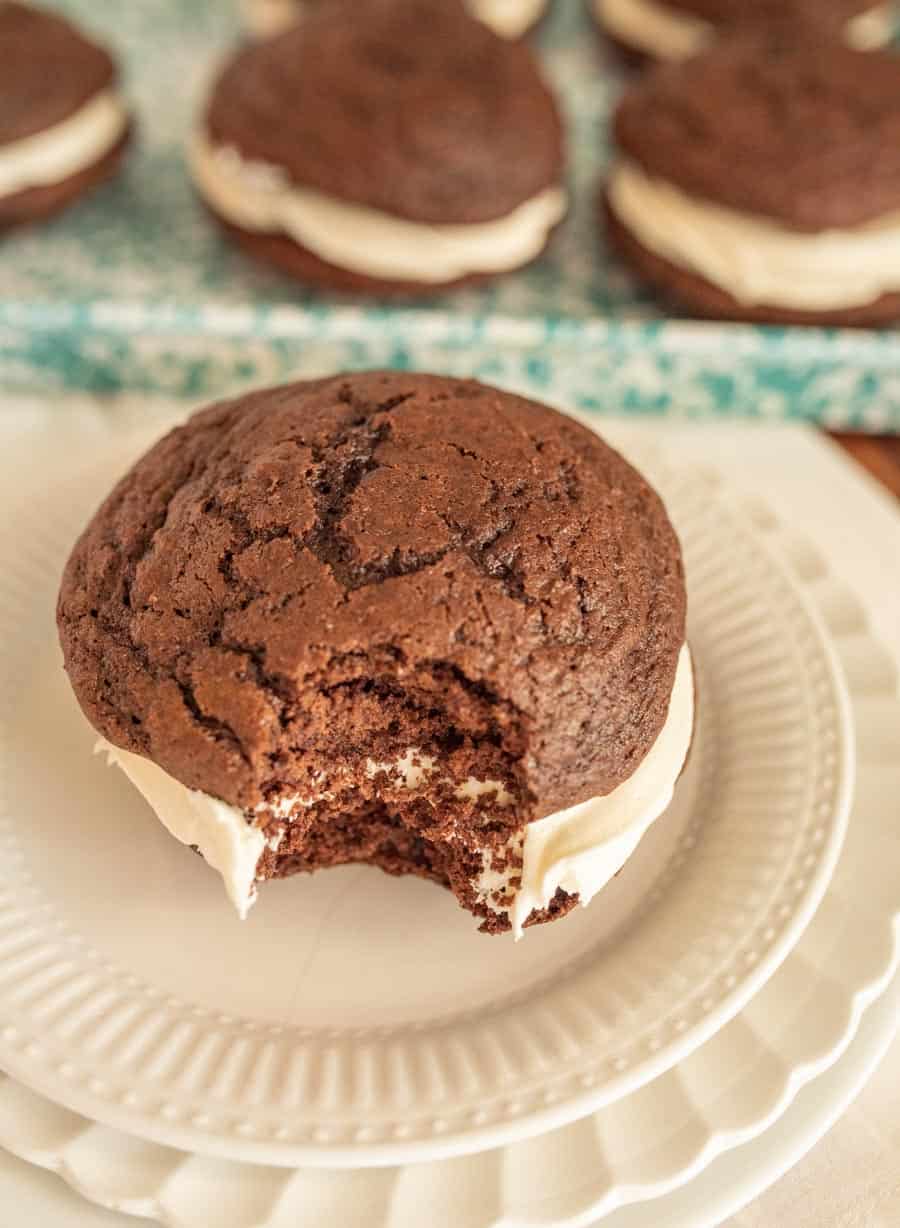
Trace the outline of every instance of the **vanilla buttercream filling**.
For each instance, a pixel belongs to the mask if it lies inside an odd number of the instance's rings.
[[[366,276],[437,285],[473,274],[506,272],[529,262],[543,250],[550,232],[566,213],[566,194],[561,187],[550,187],[500,219],[484,223],[455,225],[424,225],[333,198],[320,192],[292,184],[280,168],[264,163],[244,161],[233,148],[217,146],[198,133],[191,144],[191,166],[200,191],[218,214],[241,229],[257,233],[284,234],[329,264]]]
[[[593,0],[596,17],[610,34],[629,47],[660,60],[674,60],[686,58],[698,52],[715,37],[715,27],[704,19],[676,10],[657,0]]]
[[[542,17],[547,5],[547,0],[467,0],[467,6],[472,14],[502,37],[513,39],[521,37]]]
[[[56,185],[98,163],[120,140],[128,124],[128,112],[124,101],[116,90],[108,89],[97,94],[69,117],[57,124],[24,138],[0,145],[0,197],[9,196],[25,190]]]
[[[302,9],[301,0],[243,0],[242,5],[245,25],[255,38],[269,38],[281,33],[295,23]]]
[[[716,38],[718,31],[714,24],[692,14],[673,8],[662,0],[593,0],[596,17],[615,38],[636,50],[660,60],[684,59],[699,52]],[[896,23],[893,3],[884,3],[871,8],[849,20],[844,31],[845,42],[859,50],[870,50],[886,45],[892,38]]]
[[[472,15],[490,27],[500,36],[512,39],[520,37],[538,21],[545,11],[548,0],[465,0]],[[303,9],[303,0],[243,0],[245,23],[253,35],[260,38],[271,37],[285,30],[295,22]]]
[[[371,780],[383,772],[401,787],[414,792],[434,781],[434,776],[439,770],[438,760],[416,747],[409,747],[401,758],[391,761],[377,761],[370,758],[366,762],[366,774]],[[483,780],[470,776],[453,788],[454,796],[461,800],[477,800],[490,799],[497,808],[504,808],[512,804],[514,799],[501,780]]]
[[[228,895],[241,918],[245,919],[256,895],[257,866],[267,846],[266,833],[250,822],[241,810],[203,792],[187,788],[150,760],[119,748],[101,739],[96,746],[97,753],[105,753],[109,764],[120,768],[153,809],[163,826],[181,843],[197,848],[207,863],[221,875]]]
[[[897,29],[897,16],[895,2],[891,2],[879,5],[857,15],[848,22],[845,28],[845,41],[853,48],[864,51],[882,48],[892,41]]]
[[[546,908],[560,887],[587,904],[623,866],[653,822],[666,810],[689,749],[693,730],[694,685],[690,655],[686,645],[681,651],[666,721],[654,744],[633,774],[612,792],[528,824],[497,857],[485,849],[482,873],[475,887],[479,900],[495,911],[509,913],[515,936],[520,937],[530,913]],[[209,865],[221,875],[228,895],[243,920],[255,900],[259,861],[268,847],[277,850],[286,829],[270,840],[241,810],[207,794],[186,787],[149,760],[100,740],[95,747],[124,772],[156,813],[164,827],[180,842],[197,848]],[[364,768],[369,779],[386,772],[399,786],[414,792],[430,785],[439,769],[436,759],[411,746],[400,759],[386,763],[368,759]],[[501,780],[481,780],[470,776],[453,789],[456,797],[490,809],[507,809],[515,799]],[[293,794],[255,808],[264,818],[289,820],[292,810],[332,796],[323,791],[310,799]]]
[[[518,939],[531,912],[547,908],[560,888],[571,895],[578,895],[581,906],[586,906],[625,865],[650,827],[669,807],[692,742],[694,718],[694,680],[690,652],[685,644],[680,653],[666,720],[657,738],[634,772],[608,795],[597,797],[526,825],[522,853],[521,881],[509,911],[513,932]]]
[[[607,192],[613,212],[643,247],[681,268],[705,278],[742,304],[815,311],[840,310],[871,304],[885,294],[900,291],[900,210],[854,229],[831,229],[816,233],[793,231],[761,216],[746,214],[685,193],[670,182],[649,175],[634,162],[622,159],[612,168]]]

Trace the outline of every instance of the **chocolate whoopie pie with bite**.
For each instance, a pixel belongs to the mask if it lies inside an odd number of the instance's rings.
[[[314,287],[385,294],[420,294],[497,275],[529,263],[540,255],[565,212],[563,129],[556,104],[528,47],[500,38],[453,2],[430,0],[329,0],[282,36],[242,48],[220,75],[192,143],[191,162],[198,191],[225,229],[246,251]]]
[[[880,325],[900,317],[900,57],[888,52],[861,53],[832,40],[799,45],[749,35],[724,41],[690,61],[658,68],[629,88],[616,111],[614,127],[619,153],[603,189],[607,236],[642,277],[699,315],[747,321],[821,325]]]
[[[708,48],[719,37],[741,31],[766,33],[781,30],[800,45],[809,37],[830,37],[858,50],[872,50],[886,46],[897,30],[897,9],[894,0],[720,0],[587,0],[588,7],[604,35],[632,62],[683,60]]]
[[[234,904],[245,915],[261,881],[355,861],[441,883],[492,933],[555,919],[604,888],[668,804],[692,739],[694,693],[685,629],[685,590],[680,546],[659,497],[641,476],[591,430],[539,404],[471,381],[429,375],[374,372],[305,382],[253,393],[202,411],[153,447],[109,494],[73,550],[62,581],[57,616],[67,671],[79,702],[110,756],[132,779],[176,838],[195,846],[222,875]]]
[[[127,143],[130,125],[129,114],[117,84],[117,68],[108,52],[87,38],[68,22],[49,12],[23,4],[0,0],[0,230],[39,220],[63,209],[114,173]]]

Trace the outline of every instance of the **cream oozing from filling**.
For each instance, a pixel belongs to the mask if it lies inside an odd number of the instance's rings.
[[[673,8],[662,0],[593,0],[596,17],[613,36],[633,49],[661,60],[679,60],[696,54],[715,39],[717,32],[713,24],[693,14]],[[893,3],[883,3],[875,6],[849,20],[845,28],[845,42],[859,50],[870,50],[886,45],[892,38],[896,23]]]
[[[115,89],[107,89],[97,94],[69,117],[59,123],[27,137],[0,145],[0,197],[9,196],[25,190],[56,185],[98,163],[119,141],[129,122],[128,112],[124,101]]]
[[[529,916],[548,907],[559,888],[578,898],[585,907],[622,868],[654,821],[668,808],[690,747],[694,721],[694,682],[690,652],[685,644],[680,654],[666,720],[654,743],[632,775],[610,793],[529,823],[509,851],[512,868],[495,869],[496,858],[485,854],[484,869],[478,885],[482,900],[497,911],[508,911],[514,935],[520,939]],[[508,882],[521,855],[521,882],[516,890]]]
[[[297,19],[300,14],[302,6],[300,0],[243,0],[242,5],[245,26],[255,38],[266,38],[275,36],[291,26]]]
[[[500,219],[478,224],[425,225],[333,198],[317,191],[292,184],[282,169],[268,164],[246,161],[232,148],[213,145],[201,132],[192,140],[190,156],[193,173],[201,193],[218,214],[241,229],[257,233],[284,234],[328,263],[365,276],[417,283],[440,284],[473,274],[504,272],[528,263],[542,251],[550,232],[566,213],[566,195],[562,187],[550,187]]]
[[[656,740],[632,776],[610,793],[532,822],[515,834],[504,850],[482,852],[483,869],[476,883],[477,899],[497,913],[508,912],[516,939],[520,938],[530,913],[546,908],[560,887],[587,904],[625,864],[652,823],[667,808],[689,748],[693,729],[694,684],[690,655],[686,645],[680,655],[666,722]],[[277,851],[286,829],[269,839],[245,812],[203,792],[187,788],[149,760],[100,740],[95,749],[125,773],[170,833],[183,844],[194,846],[222,877],[228,895],[243,920],[255,901],[259,861],[268,848]],[[413,746],[400,759],[384,762],[368,759],[364,768],[370,780],[384,772],[400,787],[416,791],[433,784],[438,761]],[[454,795],[489,809],[506,809],[515,799],[501,780],[481,780],[471,776],[455,785]],[[289,823],[295,808],[311,806],[332,795],[324,790],[309,796],[291,794],[256,807],[255,814],[267,822],[276,819]]]
[[[762,216],[747,214],[687,194],[670,182],[649,175],[633,161],[621,160],[612,168],[607,195],[614,213],[641,245],[662,258],[713,283],[742,304],[815,311],[840,310],[874,303],[884,294],[900,291],[900,210],[854,229],[805,232],[791,230]]]
[[[513,39],[521,36],[536,23],[545,11],[548,0],[466,0],[467,6],[472,14],[495,31],[500,36]],[[244,0],[243,6],[245,23],[252,34],[259,38],[271,37],[285,30],[296,21],[303,9],[303,0]]]
[[[467,0],[467,5],[472,14],[502,37],[513,39],[521,37],[541,18],[547,6],[547,0]]]
[[[699,51],[715,37],[715,29],[710,23],[689,13],[680,12],[657,0],[593,0],[596,17],[611,35],[631,48],[658,59],[683,59]]]
[[[165,828],[181,843],[196,847],[209,865],[221,875],[228,895],[243,921],[256,897],[257,866],[267,847],[267,839],[262,829],[252,824],[241,810],[205,793],[187,788],[150,760],[119,748],[101,739],[96,746],[97,753],[105,753],[109,763],[121,769],[150,805]]]

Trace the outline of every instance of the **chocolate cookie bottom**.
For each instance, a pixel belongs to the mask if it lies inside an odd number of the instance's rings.
[[[873,327],[887,325],[900,317],[900,292],[886,294],[871,303],[845,309],[813,311],[742,303],[701,276],[675,264],[644,247],[613,210],[604,191],[600,203],[600,210],[610,243],[643,279],[695,314],[703,317],[737,322],[828,327]]]
[[[44,220],[62,211],[110,178],[116,171],[133,134],[133,125],[129,125],[118,142],[102,159],[81,171],[55,184],[28,189],[0,198],[0,231]]]

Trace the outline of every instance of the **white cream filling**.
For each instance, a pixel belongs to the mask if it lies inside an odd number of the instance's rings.
[[[684,59],[694,54],[714,38],[715,30],[711,23],[691,14],[678,11],[657,0],[593,0],[595,14],[598,20],[611,35],[629,47],[660,60]]]
[[[502,37],[513,39],[521,37],[542,17],[547,5],[547,0],[467,0],[467,5],[472,14]]]
[[[648,175],[632,161],[621,160],[612,169],[608,190],[612,210],[642,246],[665,259],[710,281],[741,303],[802,310],[839,310],[872,303],[886,293],[900,291],[900,211],[851,230],[829,230],[818,233],[791,231],[763,217],[742,213],[687,194],[669,182]]]
[[[585,907],[621,869],[654,821],[668,808],[691,743],[694,719],[694,682],[690,652],[685,644],[680,654],[666,721],[655,742],[632,775],[608,795],[592,799],[529,824],[525,829],[521,881],[509,911],[514,935],[518,939],[531,912],[546,909],[559,888],[578,897]],[[481,888],[497,891],[498,877],[486,862]]]
[[[676,60],[686,58],[700,51],[716,38],[716,27],[704,19],[671,7],[662,0],[593,0],[595,16],[613,36],[630,47],[659,60]],[[871,50],[885,45],[892,38],[895,27],[895,11],[892,3],[883,3],[851,19],[845,28],[845,41],[860,50]]]
[[[414,791],[427,784],[438,769],[437,760],[415,747],[409,747],[400,759],[384,762],[368,759],[366,763],[366,774],[371,779],[384,772],[402,787]],[[500,780],[480,780],[471,776],[454,788],[454,796],[462,800],[480,800],[490,798],[494,805],[504,809],[515,800]]]
[[[547,0],[466,0],[467,6],[473,15],[491,28],[500,36],[512,39],[520,37],[536,23],[546,9]],[[303,8],[303,0],[243,0],[244,21],[248,29],[257,38],[271,37],[285,30],[296,21]]]
[[[378,761],[368,758],[366,764],[366,774],[371,779],[383,772],[391,776],[399,777],[399,783],[404,787],[411,790],[419,789],[437,769],[436,759],[411,746],[400,759],[393,761]]]
[[[465,800],[477,800],[490,799],[493,805],[500,808],[505,808],[513,804],[515,799],[507,790],[505,786],[501,781],[493,780],[481,780],[470,776],[456,787],[454,792],[456,797]]]
[[[509,910],[514,934],[518,940],[531,911],[546,909],[559,887],[578,896],[585,906],[623,866],[649,827],[668,806],[692,739],[694,690],[690,653],[685,645],[680,655],[666,722],[653,745],[632,776],[612,792],[529,824],[507,852],[522,854],[521,885],[516,892],[509,883],[518,866],[495,870],[490,852],[483,854],[484,869],[477,884],[479,898],[500,913]],[[221,875],[228,895],[243,920],[256,899],[257,865],[267,847],[277,850],[284,833],[271,840],[237,808],[200,791],[188,789],[148,759],[120,749],[101,739],[95,749],[106,754],[109,763],[120,768],[151,806],[166,829],[181,843],[197,847],[208,864]],[[365,770],[370,778],[386,771],[411,791],[426,785],[437,769],[436,761],[413,746],[398,760],[386,763],[368,759]],[[502,781],[468,778],[455,787],[455,795],[505,809],[515,801]],[[295,806],[314,804],[296,795],[256,809],[286,820]]]
[[[858,50],[873,50],[886,46],[893,38],[897,29],[897,14],[893,0],[887,3],[879,5],[860,14],[850,20],[845,29],[845,39],[848,44]]]
[[[257,865],[267,846],[265,834],[261,829],[250,824],[241,810],[200,791],[190,790],[148,759],[116,747],[102,739],[97,743],[96,752],[106,754],[109,764],[119,767],[148,802],[165,828],[180,842],[198,848],[207,863],[221,875],[228,895],[243,920],[255,899]]]
[[[436,285],[475,273],[499,273],[524,265],[541,253],[550,232],[566,213],[566,195],[562,188],[551,187],[496,221],[467,225],[423,225],[332,198],[317,191],[292,185],[278,166],[244,161],[234,149],[214,146],[203,134],[197,134],[191,144],[191,166],[199,189],[215,211],[235,225],[251,232],[285,234],[330,264],[362,275]]]
[[[60,183],[100,161],[119,141],[128,123],[128,113],[124,101],[116,90],[110,89],[98,94],[64,121],[28,137],[0,145],[0,198],[33,188],[45,187]]]
[[[266,38],[275,36],[291,26],[297,19],[301,10],[301,0],[242,0],[242,7],[245,26],[255,38]]]

